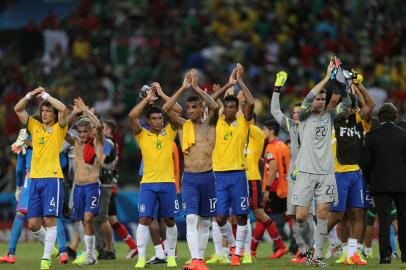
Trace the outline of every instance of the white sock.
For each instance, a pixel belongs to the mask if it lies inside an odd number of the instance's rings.
[[[326,219],[318,219],[317,222],[315,238],[315,247],[314,251],[313,258],[322,258],[323,254],[323,249],[327,240],[328,232],[327,225],[328,227],[328,220]]]
[[[357,239],[349,238],[348,241],[348,251],[347,258],[349,258],[353,256],[356,251],[357,247]]]
[[[90,255],[93,259],[94,258],[95,240],[95,235],[86,235],[85,233],[84,238],[85,249],[86,255]]]
[[[53,249],[56,241],[57,233],[57,226],[53,226],[55,227],[48,227],[46,231],[44,246],[44,250],[43,257],[45,259],[50,260]]]
[[[146,257],[146,250],[148,239],[150,233],[149,231],[149,227],[141,224],[138,224],[136,235],[136,241],[138,249],[139,254],[139,258],[145,259]]]
[[[251,247],[252,230],[251,223],[248,219],[247,226],[247,233],[244,247],[245,255],[251,255],[250,245]]]
[[[337,232],[337,226],[338,225],[334,226],[332,230],[329,232],[328,237],[330,244],[334,246],[339,245],[341,242],[338,237]]]
[[[342,243],[343,254],[345,252],[349,253],[348,252],[348,243]]]
[[[167,248],[166,253],[167,251],[168,256],[175,256],[176,247],[177,241],[177,229],[176,224],[172,227],[166,227],[166,234]]]
[[[216,254],[220,256],[224,255],[223,254],[222,241],[222,236],[219,227],[218,223],[215,221],[213,221],[212,224],[212,235],[215,251]]]
[[[165,259],[166,256],[165,255],[164,250],[161,244],[159,244],[154,247],[155,249],[155,256],[160,259]]]
[[[199,241],[198,247],[198,251],[199,259],[204,259],[205,255],[205,251],[207,247],[209,236],[210,220],[211,219],[199,217],[198,239],[198,243]]]
[[[198,234],[198,230],[199,216],[198,216],[194,214],[191,214],[186,216],[187,233],[186,234],[187,241],[191,256],[192,259],[198,259],[199,257],[199,246],[198,248],[199,243]]]
[[[45,242],[46,232],[45,228],[41,226],[41,228],[37,231],[36,232],[32,231],[32,232],[34,239],[38,240],[43,246]]]
[[[221,256],[228,256],[230,253],[230,247],[228,246],[229,247],[222,246],[222,252]]]
[[[363,248],[363,244],[358,243],[357,246],[357,250],[355,250],[359,253],[357,254],[362,254]]]
[[[219,227],[222,237],[224,237],[227,242],[231,248],[236,246],[236,241],[233,235],[232,230],[231,224],[227,221],[227,223],[223,226],[221,227],[220,225]]]
[[[365,254],[372,254],[373,252],[373,248],[371,247],[364,247],[364,250]]]
[[[247,236],[247,225],[242,225],[244,226],[238,225],[237,224],[236,241],[236,249],[235,254],[240,256],[244,247]]]
[[[168,242],[166,238],[163,242],[162,240],[163,249],[165,254],[165,256],[167,256],[168,248]]]

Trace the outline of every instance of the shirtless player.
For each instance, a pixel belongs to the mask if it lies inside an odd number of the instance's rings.
[[[73,111],[68,117],[69,120],[76,114],[83,112],[83,116],[77,119],[75,124],[79,134],[79,138],[67,135],[66,140],[74,145],[75,159],[76,169],[74,178],[75,184],[73,199],[72,220],[82,220],[84,228],[84,242],[86,250],[86,261],[82,264],[93,264],[97,263],[95,251],[95,238],[93,224],[94,217],[98,214],[100,194],[100,185],[99,176],[101,167],[103,162],[102,158],[104,141],[103,128],[96,116],[91,113],[84,104],[82,99],[75,99],[75,105]],[[95,128],[95,137],[93,130]]]
[[[186,105],[186,110],[189,121],[171,113],[171,122],[176,123],[179,133],[179,137],[182,144],[182,151],[184,154],[184,170],[182,186],[182,195],[183,207],[186,214],[187,230],[187,240],[192,259],[191,263],[185,267],[192,270],[197,269],[208,269],[203,262],[205,250],[208,242],[210,222],[210,217],[216,216],[215,178],[212,169],[212,152],[214,147],[216,135],[216,125],[218,114],[218,104],[198,86],[198,78],[196,70],[193,70],[186,75],[186,79],[191,81],[192,88],[197,95],[192,95],[188,97]],[[175,104],[177,100],[188,88],[180,88],[165,104],[163,108],[164,113],[170,111]],[[209,109],[209,116],[205,119],[203,118],[204,108],[203,100]]]

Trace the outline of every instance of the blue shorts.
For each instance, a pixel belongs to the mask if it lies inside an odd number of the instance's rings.
[[[178,199],[177,201],[177,196],[175,183],[171,183],[143,183],[140,187],[138,211],[139,209],[139,217],[146,217],[173,218],[178,215],[180,209]],[[155,207],[159,207],[157,213],[156,212]]]
[[[92,184],[81,185],[75,184],[73,196],[73,206],[72,210],[71,219],[76,221],[84,219],[84,215],[87,211],[87,213],[92,213],[97,215],[99,211],[100,199],[100,182],[90,183]]]
[[[217,210],[217,215],[221,216],[238,215],[250,214],[248,190],[248,183],[245,171],[228,171],[226,172],[215,172],[216,184]]]
[[[31,183],[32,180],[28,178],[27,179],[28,174],[25,179],[24,184],[21,191],[19,199],[17,203],[17,206],[16,211],[22,213],[22,214],[26,214],[28,213],[28,209],[29,195]]]
[[[375,208],[375,204],[372,194],[368,191],[370,190],[366,189],[365,194],[365,198],[366,208],[369,209],[373,209]]]
[[[365,185],[363,177],[360,170],[357,171],[338,173],[335,174],[338,194],[338,203],[331,206],[330,209],[331,212],[345,212],[349,208],[366,208],[365,199]]]
[[[63,179],[59,178],[37,178],[35,179],[31,179],[31,182],[29,196],[29,207],[27,215],[28,218],[33,218],[49,216],[59,217],[62,213],[64,198],[63,183]]]
[[[159,216],[159,204],[160,203],[156,204],[154,210],[153,219],[158,220],[162,217]],[[178,204],[176,205],[182,205],[182,198],[180,193],[177,194],[177,198]],[[179,211],[177,215],[181,212],[182,212],[182,209],[179,209]]]
[[[198,173],[184,172],[182,179],[182,207],[185,212],[185,215],[195,214],[202,217],[212,217],[216,215],[216,204],[217,200],[216,198],[215,179],[214,175],[212,171]]]

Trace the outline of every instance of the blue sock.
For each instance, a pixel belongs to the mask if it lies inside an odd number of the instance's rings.
[[[60,253],[67,252],[66,245],[65,229],[64,226],[63,222],[61,218],[57,218],[57,242],[59,247],[59,251]]]
[[[10,237],[9,242],[9,249],[8,253],[14,255],[15,255],[16,251],[16,247],[19,239],[21,235],[24,222],[26,217],[22,214],[18,212],[17,213],[13,223]]]
[[[392,253],[395,253],[396,251],[396,242],[395,231],[393,225],[391,225],[390,228],[390,242],[392,250]]]

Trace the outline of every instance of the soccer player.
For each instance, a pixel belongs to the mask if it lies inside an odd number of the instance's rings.
[[[223,114],[218,119],[216,127],[216,141],[213,153],[213,169],[216,179],[217,215],[216,219],[220,229],[221,233],[231,247],[232,253],[231,265],[237,266],[240,265],[240,259],[246,238],[247,232],[247,218],[250,211],[248,196],[248,185],[245,171],[247,166],[246,163],[245,150],[248,137],[249,128],[253,113],[254,107],[254,100],[250,92],[244,83],[241,76],[242,70],[242,66],[237,63],[237,67],[230,76],[236,74],[236,78],[232,78],[233,84],[237,81],[245,98],[245,103],[242,109],[243,113],[237,119],[237,113],[239,109],[239,99],[233,95],[229,95],[223,99],[224,109]],[[237,217],[237,229],[236,238],[233,237],[231,226],[227,219],[229,215]],[[223,91],[219,91],[213,94],[214,101],[227,90],[223,88]]]
[[[326,75],[310,92],[306,97],[299,112],[299,131],[301,142],[301,146],[298,155],[296,164],[298,172],[293,194],[292,204],[296,206],[296,219],[299,224],[299,232],[304,237],[304,226],[300,225],[307,220],[310,205],[313,198],[316,200],[317,214],[317,223],[315,237],[315,248],[314,253],[308,252],[308,263],[320,267],[328,266],[322,256],[322,252],[328,233],[328,213],[331,203],[337,200],[336,197],[337,193],[334,172],[334,161],[332,153],[332,130],[333,120],[336,114],[336,110],[325,111],[326,92],[323,88],[329,80],[334,66],[332,61],[330,61]],[[351,106],[351,101],[348,95],[343,95],[343,109],[347,109]]]
[[[288,178],[288,186],[287,207],[286,216],[295,216],[296,212],[295,206],[292,203],[292,198],[296,177],[295,169],[296,167],[296,160],[300,146],[299,129],[299,111],[302,103],[296,103],[293,108],[292,119],[283,114],[280,108],[280,91],[284,85],[287,79],[287,73],[283,71],[277,73],[277,76],[274,87],[274,91],[272,95],[271,106],[271,113],[282,129],[289,133],[290,139],[290,158]],[[294,221],[293,231],[299,249],[299,253],[297,257],[291,260],[291,262],[298,263],[302,263],[306,260],[305,252],[312,246],[314,238],[314,227],[312,219],[312,215],[309,215],[308,219],[301,224],[305,229],[304,238],[298,233],[298,223]]]
[[[180,140],[182,144],[182,151],[184,155],[184,171],[182,181],[182,195],[183,207],[186,215],[187,233],[187,241],[191,255],[192,262],[186,267],[191,270],[198,269],[208,269],[203,262],[204,258],[204,254],[207,244],[209,236],[210,218],[216,215],[215,179],[212,169],[212,154],[215,143],[216,135],[216,123],[218,116],[218,104],[198,86],[198,76],[196,70],[193,70],[187,74],[185,80],[190,79],[192,88],[197,95],[192,95],[188,97],[186,104],[186,112],[189,119],[186,120],[173,114],[172,122],[175,123],[179,131]],[[167,101],[163,107],[163,112],[169,112],[176,101],[188,88],[182,87]],[[209,110],[209,117],[203,119],[204,108],[203,101],[207,106]]]
[[[159,84],[154,83],[147,93],[146,97],[142,100],[130,111],[129,116],[134,136],[141,149],[143,160],[143,175],[140,186],[139,209],[140,220],[137,229],[137,240],[139,255],[135,268],[145,268],[146,264],[146,249],[149,233],[149,227],[152,221],[156,204],[160,204],[158,214],[164,220],[166,227],[166,234],[168,245],[167,267],[176,267],[175,250],[177,239],[177,227],[174,219],[179,210],[179,203],[177,202],[175,180],[172,157],[173,143],[177,133],[175,128],[170,123],[163,127],[163,111],[155,106],[149,107],[146,113],[146,117],[151,130],[147,130],[141,126],[140,119],[142,113],[148,104],[152,103],[157,100],[156,94]],[[187,87],[188,82],[184,81],[181,87]]]
[[[79,134],[79,138],[67,135],[67,141],[74,145],[75,173],[74,177],[75,185],[73,196],[72,220],[77,221],[82,221],[84,229],[85,260],[78,262],[80,264],[87,264],[89,265],[97,263],[97,258],[95,252],[95,239],[93,223],[94,217],[98,214],[100,202],[100,183],[99,179],[101,166],[103,161],[103,150],[104,138],[102,126],[98,119],[86,106],[80,97],[74,100],[75,105],[72,112],[68,117],[68,120],[80,113],[84,114],[76,120],[75,126]]]
[[[33,233],[34,237],[44,244],[44,251],[40,265],[40,270],[46,270],[51,268],[51,254],[53,250],[57,234],[56,218],[61,216],[63,200],[63,174],[60,166],[59,155],[67,130],[67,123],[66,118],[67,110],[65,105],[51,96],[41,87],[39,87],[30,92],[15,105],[14,109],[21,123],[27,126],[29,133],[32,134],[32,146],[33,150],[29,178],[32,179],[29,196],[30,200],[30,206],[27,213],[28,221],[28,226]],[[39,106],[41,122],[28,115],[25,109],[28,103],[34,97],[42,98],[43,102]],[[41,225],[44,224],[45,228]]]
[[[364,134],[369,131],[372,110],[375,104],[365,88],[353,84],[353,88],[358,95],[361,102],[361,109],[359,109],[354,95],[350,96],[352,101],[351,108],[345,111],[339,112],[334,119],[333,144],[333,151],[335,167],[335,173],[338,195],[338,203],[331,206],[328,221],[328,226],[329,232],[339,222],[343,220],[346,213],[346,221],[342,226],[348,226],[349,237],[348,239],[344,264],[353,264],[366,265],[367,261],[362,258],[362,250],[361,246],[365,225],[365,183],[359,165],[361,157],[364,140]]]

